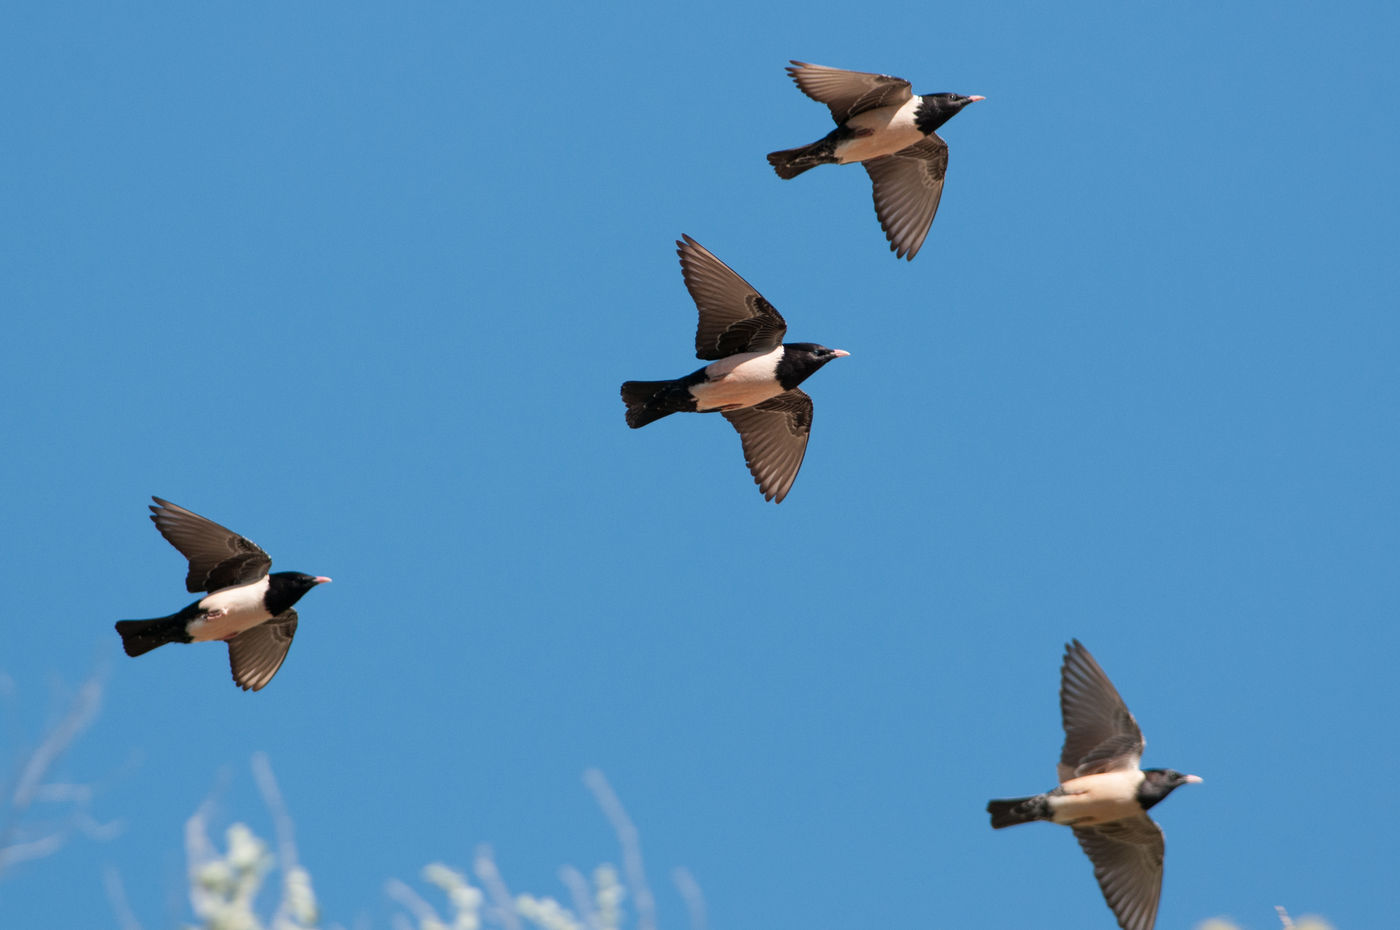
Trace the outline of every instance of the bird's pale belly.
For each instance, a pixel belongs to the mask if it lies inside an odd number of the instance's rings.
[[[187,627],[187,632],[193,642],[226,640],[269,619],[268,613],[262,609],[257,611],[242,611],[211,616],[191,621]]]
[[[1068,794],[1060,796],[1052,796],[1049,800],[1055,823],[1086,826],[1115,821],[1140,814],[1142,810],[1135,800],[1136,789],[1141,780],[1141,773],[1134,770],[1130,772],[1118,772],[1084,776],[1066,782],[1062,787]]]
[[[770,380],[762,383],[722,382],[692,389],[692,393],[696,396],[697,410],[702,412],[751,406],[783,393],[781,386]]]
[[[911,101],[900,108],[885,107],[859,114],[847,122],[847,127],[856,131],[857,136],[837,145],[835,154],[839,162],[843,164],[868,160],[897,152],[922,140],[926,136],[914,126],[913,111],[917,105],[916,101]]]
[[[705,371],[714,380],[692,386],[690,390],[696,401],[697,410],[701,412],[749,406],[756,404],[782,393],[783,389],[773,375],[783,349],[779,348],[766,353],[744,353],[713,362]]]
[[[264,605],[264,596],[267,590],[267,582],[265,578],[247,585],[222,590],[208,596],[199,603],[204,613],[187,624],[186,631],[194,642],[226,640],[271,618]]]

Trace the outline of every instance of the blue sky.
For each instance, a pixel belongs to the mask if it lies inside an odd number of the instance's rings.
[[[562,894],[555,868],[617,859],[616,842],[580,779],[590,765],[605,772],[639,828],[664,927],[685,926],[683,904],[664,876],[683,864],[703,887],[713,927],[1113,926],[1085,860],[1064,829],[989,830],[985,799],[1050,788],[1060,739],[1056,689],[1061,644],[1078,636],[1112,675],[1149,738],[1146,760],[1205,777],[1156,811],[1169,839],[1161,928],[1228,914],[1250,928],[1276,927],[1273,904],[1356,928],[1386,924],[1400,814],[1384,773],[1395,769],[1399,440],[1397,14],[1393,4],[882,4],[882,21],[847,4],[678,6],[394,4],[51,4],[12,10],[0,35],[0,291],[7,314],[0,352],[5,608],[4,775],[93,667],[106,670],[102,713],[53,776],[95,786],[92,815],[124,826],[0,877],[0,925],[115,926],[100,876],[115,865],[146,927],[184,920],[182,823],[213,792],[222,818],[271,833],[247,760],[265,750],[276,770],[328,922],[389,926],[383,883],[437,859],[463,866],[488,841],[513,889]],[[748,478],[736,435],[719,417],[677,417],[628,431],[617,384],[690,372],[695,318],[673,251],[688,232],[760,289],[788,318],[789,336],[851,351],[810,381],[816,416],[805,467],[785,504],[765,504]],[[886,251],[863,170],[827,168],[782,183],[762,156],[819,138],[830,119],[782,74],[788,58],[907,76],[918,90],[986,95],[949,124],[950,175],[930,239],[912,264]],[[183,607],[183,562],[143,516],[156,493],[244,532],[287,568],[336,578],[307,597],[289,662],[263,693],[240,693],[214,645],[125,658],[110,624]]]

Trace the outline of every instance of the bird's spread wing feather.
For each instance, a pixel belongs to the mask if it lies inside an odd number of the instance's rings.
[[[294,609],[289,608],[268,621],[244,631],[228,641],[230,663],[233,680],[245,690],[258,691],[268,684],[284,662],[298,623],[298,615]]]
[[[753,406],[723,412],[723,416],[733,425],[740,435],[747,464],[765,499],[781,502],[787,494],[796,478],[804,457],[813,416],[813,407],[810,396],[795,388]]]
[[[862,162],[872,180],[875,210],[893,251],[900,257],[912,260],[924,242],[939,204],[948,162],[948,149],[946,143],[934,133],[926,138],[896,153]]]
[[[912,97],[912,89],[909,81],[889,75],[844,70],[793,60],[786,70],[802,92],[811,98],[828,106],[837,125],[845,124],[852,116],[878,107],[902,105]]]
[[[1155,923],[1162,882],[1164,855],[1164,838],[1159,826],[1145,815],[1087,828],[1075,828],[1074,832],[1083,850],[1093,863],[1095,875],[1105,899],[1115,915],[1122,930],[1152,930]]]
[[[1085,647],[1076,640],[1067,645],[1061,672],[1060,698],[1065,738],[1058,770],[1061,783],[1077,776],[1137,768],[1145,745],[1140,728],[1108,677]]]
[[[696,337],[696,354],[699,359],[715,360],[739,353],[768,351],[780,345],[786,332],[786,324],[779,312],[747,282],[705,248],[687,235],[677,243],[685,283],[698,308],[699,320]]]
[[[152,496],[156,504],[150,506],[151,518],[164,538],[186,557],[190,565],[186,583],[188,592],[213,592],[223,588],[249,583],[266,575],[271,566],[271,559],[259,546],[238,534],[208,519],[163,499]]]

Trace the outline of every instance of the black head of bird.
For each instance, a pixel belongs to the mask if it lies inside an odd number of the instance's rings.
[[[322,576],[313,576],[304,573],[287,571],[271,573],[267,576],[269,584],[266,599],[268,610],[275,615],[291,607],[308,592],[320,584],[329,583],[332,579]]]
[[[926,134],[934,132],[969,104],[984,100],[984,97],[979,95],[967,96],[953,93],[922,94],[921,102],[915,114],[916,127]]]
[[[849,352],[811,343],[785,343],[783,356],[775,373],[784,389],[790,390],[831,361],[837,358],[849,356]]]
[[[1144,780],[1137,793],[1138,800],[1144,810],[1149,809],[1164,799],[1179,786],[1186,784],[1202,783],[1203,779],[1197,775],[1186,774],[1170,769],[1143,769]]]

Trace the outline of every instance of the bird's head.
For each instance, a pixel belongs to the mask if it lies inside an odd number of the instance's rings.
[[[921,95],[921,102],[915,113],[916,126],[925,134],[934,132],[967,105],[986,99],[979,95],[967,96],[954,93],[937,93]]]
[[[270,577],[282,579],[287,586],[299,588],[304,591],[308,591],[318,585],[331,582],[331,578],[323,576],[313,576],[299,572],[274,572]]]
[[[1180,785],[1192,783],[1200,783],[1204,780],[1197,775],[1186,774],[1170,769],[1148,769],[1143,772],[1145,778],[1136,795],[1144,810],[1149,808],[1162,800]]]
[[[299,572],[277,572],[269,574],[269,588],[267,596],[268,607],[275,614],[293,605],[307,592],[320,584],[328,583],[333,579],[323,576],[313,576]]]
[[[834,349],[811,343],[784,343],[783,348],[783,355],[776,368],[775,375],[785,390],[790,390],[833,359],[847,356],[851,353],[844,350]]]
[[[784,343],[785,355],[795,357],[805,356],[824,363],[836,358],[849,356],[850,353],[844,350],[832,349],[815,343]]]
[[[825,362],[837,358],[850,356],[848,351],[837,349],[832,349],[824,346],[816,345],[809,349],[815,356]]]

